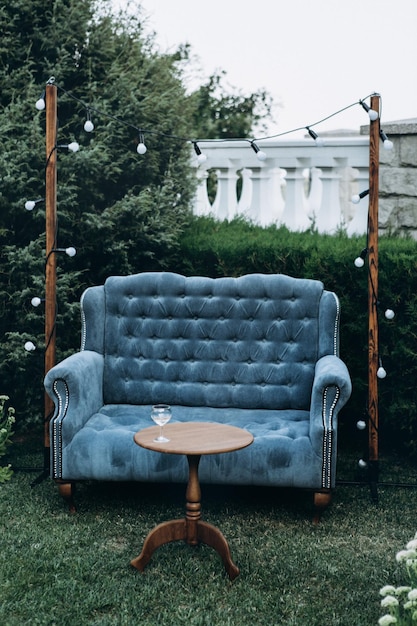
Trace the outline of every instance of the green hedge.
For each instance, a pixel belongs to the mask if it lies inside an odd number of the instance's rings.
[[[347,237],[343,232],[332,236],[313,232],[293,233],[282,227],[261,228],[238,219],[221,223],[209,218],[195,218],[182,238],[181,260],[177,269],[189,275],[236,276],[248,273],[282,273],[294,276],[321,280],[327,289],[336,291],[340,299],[342,312],[341,337],[341,355],[349,368],[353,384],[353,393],[341,416],[340,437],[341,444],[358,441],[357,420],[366,418],[368,383],[368,308],[367,265],[360,269],[354,267],[354,260],[366,245],[365,237]],[[417,242],[409,239],[383,236],[379,242],[379,352],[388,376],[379,382],[379,437],[381,451],[394,449],[417,457],[417,422],[416,418],[417,392],[416,386],[417,370]],[[386,320],[384,314],[385,308],[392,308],[396,314],[393,321]]]

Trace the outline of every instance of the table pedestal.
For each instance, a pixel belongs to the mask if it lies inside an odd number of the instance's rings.
[[[198,468],[201,455],[187,455],[189,470],[189,476],[186,494],[186,518],[161,523],[150,532],[145,540],[141,554],[131,561],[131,565],[142,572],[150,560],[154,551],[160,546],[173,541],[184,540],[190,545],[195,546],[202,542],[214,548],[221,557],[230,579],[235,579],[239,573],[239,568],[232,562],[229,546],[224,536],[218,528],[201,520],[201,492],[198,475]]]

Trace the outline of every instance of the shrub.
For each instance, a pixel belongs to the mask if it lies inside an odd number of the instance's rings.
[[[7,447],[11,442],[11,437],[13,434],[12,430],[15,420],[13,407],[9,406],[6,411],[6,404],[9,399],[8,395],[0,395],[0,457],[5,455]],[[13,473],[9,464],[8,466],[0,467],[0,484],[10,479]]]

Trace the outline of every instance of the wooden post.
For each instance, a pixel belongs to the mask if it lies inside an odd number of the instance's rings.
[[[53,84],[47,84],[45,93],[46,113],[46,190],[45,200],[46,222],[46,255],[45,278],[45,375],[55,365],[56,359],[56,255],[53,251],[56,247],[57,225],[57,152],[56,148],[57,136],[57,87]],[[49,467],[49,451],[50,447],[49,424],[54,408],[54,403],[45,392],[44,409],[44,421],[45,469]]]
[[[368,429],[369,443],[369,476],[372,498],[377,501],[377,488],[379,467],[378,432],[379,419],[378,408],[378,384],[377,374],[379,357],[378,336],[378,205],[379,183],[379,166],[380,122],[379,118],[380,108],[380,97],[377,93],[371,97],[371,109],[378,111],[378,119],[370,122],[370,149],[369,172],[369,201],[368,224],[368,263],[369,267],[368,280],[368,394],[368,407],[369,425]]]

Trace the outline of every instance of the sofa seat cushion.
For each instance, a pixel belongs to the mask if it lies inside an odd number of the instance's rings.
[[[249,409],[172,406],[172,422],[199,421],[210,421],[234,425],[246,429],[254,435],[254,443],[245,449],[225,454],[202,456],[200,464],[200,479],[202,483],[231,484],[298,486],[321,488],[322,456],[314,451],[309,436],[309,412],[300,410],[283,410]],[[150,405],[115,405],[104,406],[88,420],[84,427],[76,433],[71,441],[62,440],[62,478],[74,480],[92,479],[107,480],[128,480],[155,482],[186,482],[188,477],[187,461],[184,456],[158,453],[140,448],[133,441],[134,432],[152,425]]]

